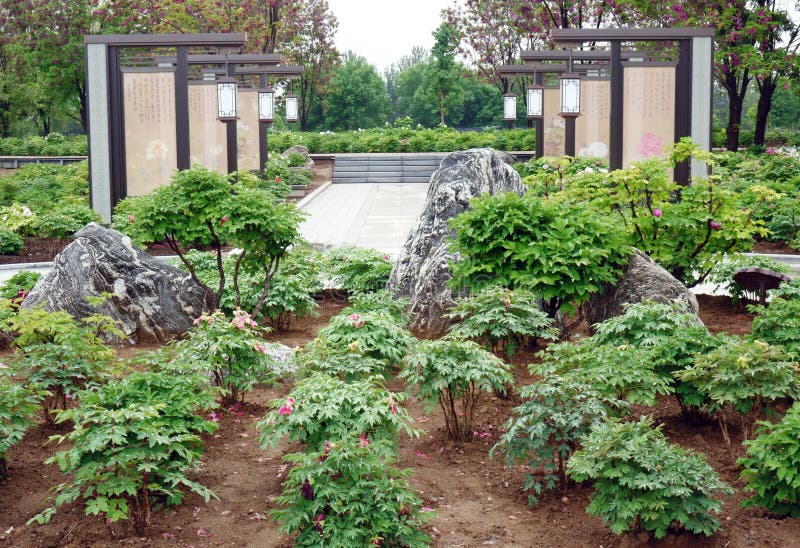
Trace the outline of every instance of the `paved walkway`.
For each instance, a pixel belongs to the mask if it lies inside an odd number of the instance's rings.
[[[374,248],[392,255],[398,254],[424,205],[429,184],[420,183],[408,184],[392,183],[377,183],[373,184],[332,184],[300,206],[309,216],[301,227],[302,236],[310,243],[337,247],[349,245]]]

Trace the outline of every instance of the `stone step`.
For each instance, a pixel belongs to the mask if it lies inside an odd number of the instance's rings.
[[[432,174],[438,169],[440,162],[448,153],[398,153],[396,154],[337,154],[334,163],[333,182],[346,184],[361,183],[428,183]]]

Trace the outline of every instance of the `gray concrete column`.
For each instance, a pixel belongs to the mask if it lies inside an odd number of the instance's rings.
[[[90,186],[91,206],[102,218],[104,222],[110,222],[112,210],[111,183],[111,149],[109,129],[110,125],[108,74],[108,45],[98,44],[86,44],[87,73],[86,77],[88,109],[88,147],[90,167]]]

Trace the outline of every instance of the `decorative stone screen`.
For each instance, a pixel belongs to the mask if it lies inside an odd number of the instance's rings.
[[[172,71],[142,72],[123,72],[125,146],[127,194],[133,196],[144,195],[161,185],[167,183],[177,167],[174,75]]]
[[[576,120],[576,141],[575,148],[577,157],[596,157],[608,161],[610,137],[609,121],[610,113],[610,80],[585,78],[581,83],[581,114]]]
[[[240,89],[237,94],[238,108],[237,135],[238,169],[243,170],[259,170],[259,149],[258,92],[254,89]]]
[[[559,156],[565,154],[565,125],[564,118],[559,115],[560,107],[560,90],[557,88],[545,88],[543,96],[543,109],[544,115],[542,120],[544,137],[544,147],[543,152],[544,156]]]
[[[675,140],[675,64],[642,66],[641,62],[634,66],[623,62],[624,70],[624,117],[623,126],[623,165],[627,167],[632,162],[655,156],[663,156]]]
[[[191,82],[189,86],[189,124],[190,146],[190,161],[192,165],[198,164],[222,174],[227,174],[227,159],[226,126],[218,120],[217,90],[216,81],[208,82]]]

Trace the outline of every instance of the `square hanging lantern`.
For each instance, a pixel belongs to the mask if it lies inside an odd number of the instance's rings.
[[[503,97],[503,111],[504,121],[515,121],[517,117],[517,96],[512,93],[506,93]]]
[[[298,118],[298,98],[295,94],[290,94],[285,96],[285,121],[289,123],[297,122]]]
[[[274,120],[274,90],[271,88],[261,88],[258,92],[258,107],[259,121],[268,123],[272,123]]]
[[[579,75],[574,73],[565,73],[560,78],[560,100],[561,104],[560,115],[563,117],[576,117],[580,115],[580,97],[581,83]]]
[[[218,106],[218,119],[221,121],[233,121],[237,119],[237,105],[236,101],[237,95],[237,85],[235,79],[231,77],[221,77],[217,82]]]
[[[543,117],[543,86],[539,85],[532,85],[527,88],[527,100],[526,102],[527,118],[539,118]]]

